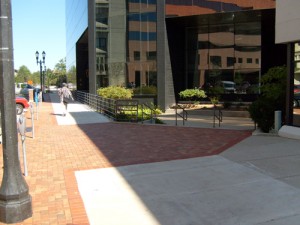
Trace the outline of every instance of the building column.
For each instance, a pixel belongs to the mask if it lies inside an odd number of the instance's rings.
[[[285,119],[286,125],[293,125],[293,100],[294,94],[293,90],[294,80],[294,50],[294,43],[288,43],[287,46],[287,78],[286,97],[286,117]]]

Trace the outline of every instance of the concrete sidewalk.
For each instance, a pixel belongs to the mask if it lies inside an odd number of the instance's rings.
[[[277,224],[294,225],[299,224],[300,214],[300,141],[273,136],[251,136],[228,149],[219,155],[169,161],[81,171],[75,172],[79,190],[91,225],[103,224],[158,225],[183,225],[187,224],[206,225],[262,224],[266,225]],[[220,128],[225,129],[250,130],[254,128],[253,122],[248,118],[228,118],[224,118]],[[201,117],[191,116],[184,126],[212,128],[212,119],[208,117]],[[166,124],[171,125],[175,122],[174,115],[165,115],[160,117]]]
[[[176,118],[174,113],[171,113],[167,114],[163,114],[158,116],[159,119],[163,121],[166,125],[175,126],[197,127],[206,128],[226,129],[241,130],[254,130],[255,128],[254,122],[249,118],[239,117],[224,117],[222,118],[222,122],[219,122],[216,118],[214,122],[214,120],[213,116],[209,115],[189,115],[187,120],[184,121],[181,117],[177,117],[177,126],[176,123]]]
[[[79,189],[85,205],[90,224],[122,224],[139,225],[144,224],[159,225],[185,225],[189,224],[202,225],[219,225],[256,224],[273,225],[277,224],[294,225],[299,224],[300,216],[300,158],[299,141],[279,137],[251,136],[220,154],[213,156],[154,163],[76,172]]]
[[[67,116],[62,118],[57,95],[49,94],[46,101],[40,105],[39,119],[35,121],[36,138],[28,136],[26,141],[28,168],[29,175],[25,178],[28,184],[33,203],[33,216],[20,224],[25,225],[55,224],[80,225],[88,224],[97,225],[101,224],[110,225],[153,225],[236,225],[245,224],[282,225],[298,225],[300,217],[300,141],[276,136],[252,136],[253,127],[251,124],[240,127],[236,121],[229,126],[223,125],[220,130],[209,126],[201,127],[205,122],[195,122],[194,127],[167,125],[146,125],[127,123],[114,123],[80,103],[71,104]]]
[[[110,122],[110,120],[106,117],[100,114],[95,112],[89,107],[88,106],[75,101],[69,104],[68,103],[68,108],[66,116],[62,116],[64,104],[63,106],[60,102],[59,96],[56,94],[49,94],[50,99],[52,103],[53,110],[54,116],[55,114],[58,125],[69,125],[82,124],[99,123],[103,123]]]

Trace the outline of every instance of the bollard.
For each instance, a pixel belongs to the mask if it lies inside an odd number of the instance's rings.
[[[37,113],[36,118],[38,121],[38,114],[39,109],[39,105],[38,101],[39,103],[38,96],[37,92],[35,92],[35,97],[36,111],[36,115]]]
[[[278,132],[281,127],[282,121],[281,123],[282,112],[280,111],[275,111],[274,115],[275,121],[274,130]]]
[[[34,138],[34,113],[33,102],[30,102],[30,109],[31,115],[31,119],[32,131],[31,129],[32,133],[32,138]]]
[[[26,120],[24,113],[17,117],[17,122],[18,132],[20,133],[21,137],[22,144],[23,156],[24,175],[27,176],[28,176],[27,166],[26,153],[25,137],[26,133]]]

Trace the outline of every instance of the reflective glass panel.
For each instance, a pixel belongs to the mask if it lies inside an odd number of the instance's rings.
[[[127,57],[127,87],[134,88],[134,94],[151,94],[156,93],[157,80],[156,57],[156,0],[129,0],[127,8],[127,20],[128,24],[127,29],[127,38],[128,42]]]

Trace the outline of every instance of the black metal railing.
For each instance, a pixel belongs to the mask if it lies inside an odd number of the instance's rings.
[[[104,98],[100,96],[95,94],[91,94],[83,91],[75,91],[73,94],[74,98],[79,102],[84,104],[88,106],[92,109],[108,117],[113,120],[120,121],[124,121],[137,122],[138,120],[138,100],[119,100]]]
[[[115,120],[119,121],[138,122],[138,100],[116,100],[115,103]]]
[[[148,105],[148,104],[145,103],[141,105],[141,121],[143,124],[145,120],[149,120],[151,124],[152,123],[155,123],[155,116],[156,118],[155,108]]]
[[[185,121],[187,121],[188,115],[188,114],[184,107],[183,107],[178,104],[176,104],[175,109],[175,122],[177,127],[177,125],[178,117],[182,118],[183,124],[184,125],[185,125]],[[180,112],[178,112],[178,109],[180,109]]]
[[[75,91],[74,94],[74,96],[76,100],[77,101],[84,104],[88,106],[92,109],[114,120],[115,120],[116,116],[115,107],[116,103],[116,100],[112,99],[103,98],[98,95],[89,93],[82,91]]]
[[[219,128],[220,127],[220,123],[221,123],[223,118],[221,117],[223,117],[222,112],[222,110],[215,105],[214,104],[213,113],[213,127],[215,127],[216,118],[218,121]]]

